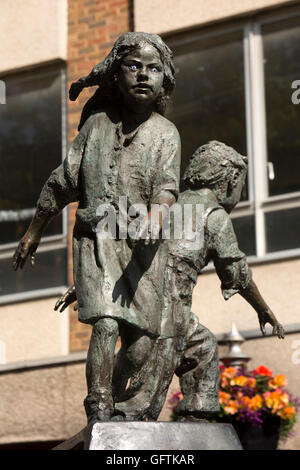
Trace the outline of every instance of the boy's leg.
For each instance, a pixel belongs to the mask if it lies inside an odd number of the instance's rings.
[[[179,365],[175,371],[176,375],[180,378],[180,386],[184,397],[180,403],[178,410],[180,415],[193,415],[194,417],[203,418],[208,414],[219,411],[219,375],[218,352],[218,346],[215,336],[206,328],[200,324],[198,318],[192,314],[187,335],[186,347]]]
[[[112,392],[112,381],[114,357],[116,343],[119,333],[119,328],[116,320],[109,318],[101,318],[94,324],[87,358],[86,369],[86,375],[88,394],[84,401],[84,405],[89,423],[93,420],[98,420],[102,421],[110,419],[114,411]]]
[[[178,359],[178,353],[176,350],[176,343],[173,338],[163,339],[162,338],[152,339],[146,335],[140,334],[136,334],[134,342],[132,335],[130,341],[126,343],[126,350],[122,345],[123,353],[120,357],[114,372],[113,383],[114,383],[115,413],[120,415],[126,420],[156,420],[158,417],[164,404],[169,386],[171,382]],[[130,367],[124,372],[124,367]]]
[[[153,340],[148,336],[145,333],[135,327],[120,323],[119,328],[121,339],[121,347],[117,355],[114,368],[113,379],[113,395],[116,401],[121,400],[126,388],[128,391],[128,386],[133,376],[139,372],[147,360],[151,353]]]
[[[129,420],[138,419],[143,413],[142,409],[145,407],[145,397],[144,393],[146,388],[148,396],[149,388],[149,381],[152,376],[145,372],[150,366],[155,341],[138,329],[125,325],[120,325],[120,332],[122,345],[117,357],[113,377],[113,393],[115,404],[115,413],[120,415]]]

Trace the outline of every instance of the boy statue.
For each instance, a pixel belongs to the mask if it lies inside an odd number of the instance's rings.
[[[160,316],[160,336],[143,343],[143,359],[136,370],[132,365],[136,352],[132,346],[122,346],[116,358],[113,381],[115,415],[127,420],[157,419],[165,400],[174,373],[179,377],[183,398],[179,406],[179,417],[181,421],[202,419],[219,410],[218,383],[218,348],[216,338],[208,329],[200,324],[198,318],[191,312],[192,294],[198,276],[209,261],[213,261],[221,283],[223,295],[226,300],[236,293],[244,297],[256,311],[262,333],[266,335],[265,324],[270,323],[273,327],[273,334],[283,339],[285,331],[261,296],[253,280],[244,253],[240,252],[229,214],[239,201],[247,172],[247,158],[240,155],[233,149],[220,142],[212,141],[196,150],[184,175],[184,181],[187,189],[179,195],[177,205],[182,209],[181,214],[185,214],[184,209],[187,205],[193,208],[189,221],[192,225],[193,233],[200,231],[202,235],[202,242],[195,246],[194,241],[183,235],[179,240],[174,237],[174,227],[170,230],[171,238],[168,242],[168,254],[163,276],[164,292],[163,310]],[[75,289],[71,287],[55,306],[62,310],[76,299]],[[197,221],[197,205],[201,210],[201,218]],[[151,309],[151,296],[148,301]]]
[[[184,174],[184,182],[187,189],[179,195],[177,205],[184,211],[185,207],[192,206],[192,233],[202,232],[198,248],[194,246],[194,241],[184,237],[180,240],[172,239],[168,244],[168,260],[165,275],[165,313],[164,324],[168,326],[165,332],[161,330],[161,335],[174,337],[169,347],[168,362],[179,378],[183,398],[178,407],[180,420],[191,420],[208,416],[219,409],[218,385],[219,377],[217,342],[213,334],[199,323],[198,317],[191,312],[192,292],[201,271],[211,260],[214,264],[217,274],[221,281],[221,288],[225,301],[238,292],[256,310],[262,334],[266,335],[265,324],[270,323],[273,327],[272,334],[284,339],[284,330],[260,294],[258,289],[252,278],[244,253],[240,251],[229,214],[239,201],[247,173],[247,158],[240,155],[233,148],[216,141],[212,141],[195,151]],[[201,208],[201,219],[197,222],[197,206]]]

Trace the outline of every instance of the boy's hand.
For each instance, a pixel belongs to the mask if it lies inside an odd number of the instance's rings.
[[[272,311],[268,310],[258,313],[258,317],[261,331],[264,336],[266,335],[266,331],[265,326],[268,323],[272,325],[273,329],[272,333],[274,336],[278,336],[278,338],[283,339],[285,336],[285,332],[283,327],[277,320],[275,316]]]
[[[140,240],[144,240],[144,244],[147,245],[156,243],[159,238],[160,227],[158,223],[155,224],[151,223],[150,217],[145,218],[145,219],[141,225],[138,235],[137,239]]]
[[[62,313],[69,305],[77,300],[75,288],[74,284],[59,298],[55,305],[54,310],[58,310]],[[78,304],[76,303],[74,307],[74,310],[78,310]]]

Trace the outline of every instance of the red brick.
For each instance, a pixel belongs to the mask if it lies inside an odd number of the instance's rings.
[[[68,0],[68,52],[67,71],[68,89],[72,82],[89,73],[94,65],[104,59],[105,55],[110,51],[116,38],[125,32],[130,30],[130,8],[131,0]],[[91,327],[78,322],[78,315],[70,306],[69,310],[70,322],[70,352],[87,350],[91,333]],[[83,105],[97,88],[92,87],[83,91],[79,98],[75,103],[68,100],[68,138],[70,143],[78,133],[77,129]],[[72,232],[74,224],[77,202],[69,206],[69,225],[68,229],[69,251],[68,267],[69,271],[69,283],[73,283],[72,242]]]

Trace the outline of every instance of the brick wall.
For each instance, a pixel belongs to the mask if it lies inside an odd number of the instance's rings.
[[[104,59],[111,49],[118,36],[127,31],[132,30],[132,15],[131,0],[68,0],[68,52],[67,71],[68,89],[72,82],[83,76],[87,75],[96,64]],[[91,331],[91,326],[79,323],[77,319],[77,313],[70,307],[70,352],[87,350]],[[68,133],[69,143],[75,138],[82,108],[95,89],[91,88],[83,91],[76,102],[68,101]],[[69,282],[72,283],[72,232],[76,208],[75,203],[69,209]]]

